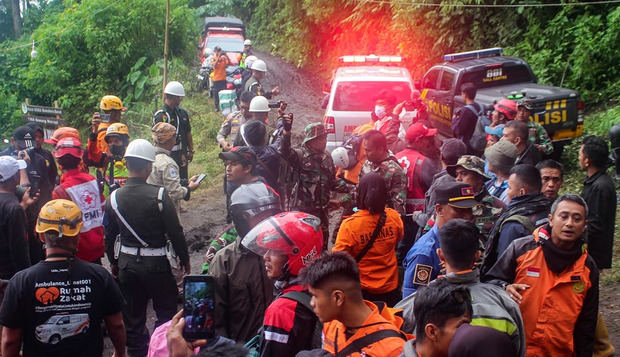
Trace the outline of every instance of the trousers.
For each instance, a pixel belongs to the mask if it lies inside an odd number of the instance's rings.
[[[121,253],[119,257],[119,282],[121,291],[126,301],[123,311],[123,318],[126,329],[128,355],[132,357],[143,357],[147,355],[150,337],[146,326],[147,308],[148,302],[152,299],[152,305],[156,315],[155,327],[169,321],[177,311],[177,301],[178,291],[176,282],[166,257],[139,257]]]

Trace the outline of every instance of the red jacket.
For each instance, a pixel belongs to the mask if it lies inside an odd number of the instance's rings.
[[[428,187],[425,187],[422,177],[422,173],[424,162],[428,158],[412,148],[408,148],[395,155],[400,165],[406,173],[408,180],[406,202],[405,207],[408,214],[418,211],[424,211],[425,197],[425,193]]]
[[[94,177],[77,169],[65,172],[61,177],[60,185],[55,187],[52,194],[53,199],[67,199],[76,203],[82,211],[83,226],[80,232],[80,236],[78,247],[77,257],[91,263],[104,255],[104,232],[102,224],[103,220],[104,204],[105,200],[99,189],[97,181]]]

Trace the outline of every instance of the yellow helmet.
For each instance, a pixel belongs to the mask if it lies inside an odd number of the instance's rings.
[[[125,124],[121,123],[113,123],[107,128],[105,137],[106,143],[109,139],[109,137],[116,135],[120,136],[121,135],[125,135],[128,140],[129,138],[129,132],[128,128]]]
[[[100,104],[100,109],[105,110],[124,110],[123,104],[121,100],[121,99],[116,96],[112,95],[106,95],[101,99]]]
[[[78,206],[73,202],[65,199],[57,199],[48,202],[41,208],[35,229],[37,233],[44,233],[50,231],[54,231],[58,232],[60,237],[65,236],[77,236],[83,224],[82,219],[82,213]]]

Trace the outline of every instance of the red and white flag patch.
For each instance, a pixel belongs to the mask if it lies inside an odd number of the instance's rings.
[[[540,268],[532,267],[528,267],[526,273],[527,276],[534,277],[540,277]]]

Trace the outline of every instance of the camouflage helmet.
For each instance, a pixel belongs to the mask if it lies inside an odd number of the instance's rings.
[[[313,139],[327,135],[325,128],[325,127],[322,123],[318,122],[314,123],[312,123],[307,125],[305,129],[305,137],[303,141],[303,144],[305,144]]]
[[[460,157],[455,165],[451,165],[446,168],[447,171],[451,176],[456,177],[456,168],[461,167],[469,171],[475,172],[483,177],[488,180],[491,177],[486,174],[484,170],[485,162],[479,157],[472,155],[464,155]]]

